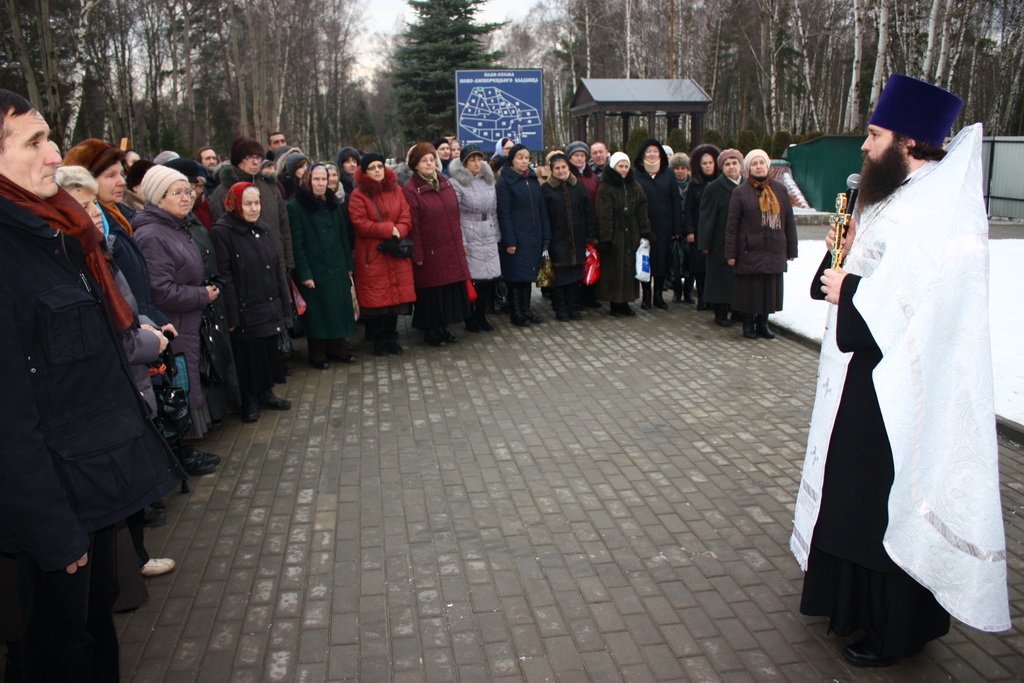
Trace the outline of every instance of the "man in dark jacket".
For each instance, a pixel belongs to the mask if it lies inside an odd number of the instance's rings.
[[[172,453],[149,421],[121,352],[117,332],[137,323],[117,288],[102,251],[102,238],[78,203],[53,182],[60,155],[48,140],[49,126],[22,96],[0,89],[0,401],[5,405],[0,437],[0,552],[15,556],[24,629],[20,660],[25,680],[67,681],[118,680],[118,643],[110,610],[118,592],[115,562],[115,524],[171,491],[179,479]]]

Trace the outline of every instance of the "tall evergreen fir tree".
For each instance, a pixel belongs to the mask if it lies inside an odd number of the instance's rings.
[[[494,67],[502,53],[487,51],[482,38],[497,28],[499,24],[476,24],[475,17],[485,0],[407,0],[419,16],[402,36],[395,53],[396,69],[392,78],[404,133],[408,141],[429,139],[454,132],[456,99],[454,77],[455,69],[481,69]]]

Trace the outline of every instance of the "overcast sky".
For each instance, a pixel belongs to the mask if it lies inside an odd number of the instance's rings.
[[[405,0],[369,0],[365,3],[364,20],[364,40],[357,61],[361,71],[370,71],[379,63],[379,59],[372,54],[375,48],[379,49],[381,37],[392,35],[403,27],[402,21],[409,22],[415,17],[415,13]],[[482,23],[493,22],[503,22],[509,19],[518,19],[525,15],[535,0],[486,0],[476,18]],[[375,35],[378,40],[372,40]]]

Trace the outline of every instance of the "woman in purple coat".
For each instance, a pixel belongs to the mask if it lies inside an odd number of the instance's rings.
[[[461,226],[459,201],[449,179],[438,173],[436,151],[431,143],[421,142],[410,150],[407,163],[413,174],[403,188],[412,216],[413,267],[416,290],[416,301],[412,323],[413,327],[424,332],[426,344],[440,346],[458,341],[447,329],[447,325],[466,320],[470,312],[466,283],[470,276]]]
[[[202,257],[192,239],[187,219],[195,196],[187,178],[179,172],[165,166],[155,166],[146,173],[141,184],[142,193],[146,199],[146,206],[135,215],[132,223],[135,240],[146,261],[153,305],[168,316],[178,333],[172,343],[174,353],[184,353],[187,365],[192,425],[187,439],[200,440],[210,428],[211,418],[199,372],[199,330],[203,309],[221,293],[216,285],[207,283]]]

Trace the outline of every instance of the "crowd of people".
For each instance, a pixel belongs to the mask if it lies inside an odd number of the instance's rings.
[[[264,145],[252,136],[235,139],[225,158],[209,145],[190,156],[166,149],[149,158],[96,138],[85,139],[44,163],[55,166],[54,182],[74,200],[77,237],[86,245],[91,274],[102,290],[137,392],[175,457],[171,473],[196,477],[216,471],[221,458],[198,447],[231,414],[255,423],[265,410],[288,411],[292,405],[274,389],[287,380],[294,337],[304,337],[308,364],[317,369],[356,361],[354,341],[361,324],[376,356],[403,354],[397,320],[406,315],[429,347],[457,343],[456,324],[473,334],[493,331],[489,313],[506,311],[512,325],[527,327],[544,322],[533,297],[539,274],[557,322],[581,321],[583,308],[599,308],[604,299],[612,316],[636,316],[631,305],[639,296],[643,310],[666,309],[665,290],[674,292],[674,300],[714,308],[718,324],[729,324],[729,312],[743,320],[745,336],[772,337],[767,315],[781,308],[782,273],[796,249],[792,211],[784,188],[767,178],[768,155],[700,146],[689,159],[650,138],[633,154],[609,153],[605,143],[574,141],[537,159],[525,145],[503,138],[490,151],[450,136],[414,144],[401,163],[389,165],[383,154],[343,146],[332,161],[312,159],[275,130]],[[175,568],[171,558],[149,558],[141,529],[164,521],[159,498],[130,515],[125,526],[142,575],[154,576]],[[634,256],[643,242],[650,252],[650,279],[638,282]],[[601,260],[600,279],[584,283],[587,258]],[[9,94],[8,111],[27,117],[16,95]],[[176,405],[178,429],[166,426]]]
[[[454,324],[476,334],[494,330],[486,315],[505,304],[511,324],[528,328],[544,321],[533,303],[534,283],[540,284],[560,323],[581,320],[581,310],[607,301],[612,316],[669,307],[663,295],[712,311],[719,327],[740,320],[743,338],[773,338],[768,316],[782,308],[784,271],[798,253],[793,211],[785,186],[769,177],[769,155],[700,145],[687,156],[649,138],[631,155],[575,140],[533,164],[530,150],[513,140],[500,140],[492,153],[450,137],[415,144],[393,169],[379,153],[343,147],[332,162],[314,161],[274,131],[266,149],[253,137],[235,139],[226,162],[207,146],[190,159],[168,149],[149,160],[99,139],[87,139],[59,154],[44,118],[22,96],[0,89],[0,345],[0,385],[5,406],[0,533],[0,638],[8,642],[8,680],[118,680],[118,644],[111,613],[145,601],[143,578],[173,570],[173,559],[148,557],[142,529],[159,522],[161,501],[183,478],[215,472],[221,458],[196,447],[233,412],[253,423],[266,411],[292,408],[273,388],[287,381],[293,337],[305,336],[309,364],[318,369],[357,361],[350,341],[362,323],[376,356],[402,355],[397,318],[407,315],[430,347],[455,343]],[[963,103],[948,91],[897,74],[885,88],[869,126],[859,219],[841,241],[850,262],[823,263],[811,293],[832,303],[791,546],[807,575],[800,611],[831,618],[830,628],[843,636],[861,629],[868,634],[843,653],[854,666],[887,666],[948,631],[950,613],[985,630],[1006,629],[1005,549],[1000,526],[986,321],[956,318],[956,301],[933,295],[944,276],[985,303],[987,225],[980,199],[980,125],[966,129],[944,150],[942,144]],[[919,370],[952,366],[974,370],[980,381],[957,393],[932,382],[947,375]],[[908,264],[903,256],[918,247],[919,223],[934,231],[937,243]],[[948,519],[947,496],[965,500],[978,491],[956,520]],[[597,284],[584,276],[593,257],[601,263]],[[949,449],[957,431],[974,435],[972,443]]]

